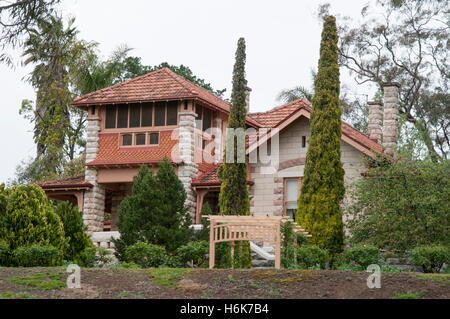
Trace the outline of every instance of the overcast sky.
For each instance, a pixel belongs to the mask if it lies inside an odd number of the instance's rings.
[[[246,70],[248,83],[252,90],[250,104],[250,112],[264,111],[280,104],[275,98],[281,90],[299,85],[311,86],[311,69],[317,67],[320,40],[321,26],[316,17],[316,11],[319,3],[330,2],[333,14],[337,13],[358,19],[362,8],[366,1],[354,0],[336,1],[300,0],[257,1],[247,0],[189,0],[140,1],[96,0],[62,0],[62,9],[65,16],[74,16],[82,39],[98,42],[101,54],[105,59],[119,44],[125,44],[134,49],[130,55],[142,57],[142,62],[150,66],[166,62],[176,65],[183,64],[190,67],[196,76],[203,78],[216,89],[227,88],[226,97],[230,96],[233,63],[238,37],[245,37],[247,58]],[[18,65],[14,70],[0,64],[0,104],[2,112],[0,116],[1,149],[0,164],[0,184],[13,177],[16,165],[21,161],[35,154],[31,124],[18,114],[22,99],[34,99],[34,89],[22,80],[33,68]],[[353,85],[353,80],[342,72],[341,80]],[[367,89],[354,86],[355,93],[365,94]],[[21,52],[18,48],[15,55],[19,57]]]

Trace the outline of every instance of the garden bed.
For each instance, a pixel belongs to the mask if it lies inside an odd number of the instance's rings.
[[[83,268],[81,272],[81,289],[72,289],[64,288],[67,275],[64,267],[44,268],[0,268],[0,298],[54,298],[58,299],[87,298],[104,298],[108,299],[139,298],[228,298],[236,299],[249,298],[380,298],[388,299],[395,298],[441,298],[450,299],[450,274],[388,273],[382,273],[381,289],[369,289],[366,284],[369,273],[344,271],[306,270],[280,270],[268,269],[234,270],[182,269],[147,269],[143,270]]]

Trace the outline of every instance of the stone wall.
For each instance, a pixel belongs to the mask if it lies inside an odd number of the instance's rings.
[[[85,176],[86,181],[90,182],[94,187],[90,190],[85,192],[84,199],[83,220],[88,229],[86,230],[90,236],[94,232],[103,231],[105,200],[105,188],[97,183],[97,170],[92,168],[86,167]],[[87,132],[86,155],[86,163],[94,160],[98,152],[99,135],[100,127],[100,119],[97,117],[89,117],[87,120]]]
[[[250,164],[251,176],[255,183],[250,189],[250,195],[253,197],[251,201],[251,215],[258,216],[274,215],[279,216],[283,214],[284,187],[284,178],[295,177],[303,177],[304,165],[308,143],[305,148],[302,148],[302,136],[306,136],[306,141],[308,142],[310,131],[309,120],[303,117],[301,117],[280,133],[279,140],[280,147],[279,160],[279,164],[277,168],[268,165],[256,164]],[[361,177],[361,174],[364,170],[362,154],[357,150],[348,144],[342,141],[341,144],[341,159],[345,172],[344,180],[347,186]],[[276,170],[272,174],[270,170]]]

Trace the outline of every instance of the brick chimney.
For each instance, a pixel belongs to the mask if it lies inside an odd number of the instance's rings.
[[[247,87],[246,88],[246,92],[245,90],[246,98],[245,96],[246,108],[248,114],[250,107],[250,93],[252,90],[251,88]]]
[[[369,101],[368,104],[369,109],[368,122],[368,137],[376,141],[381,143],[382,135],[383,119],[382,102],[376,101]]]
[[[397,83],[383,83],[384,101],[383,130],[383,145],[385,148],[385,152],[391,154],[395,155],[397,147],[398,137],[398,119],[399,115],[398,104],[399,104],[398,99],[400,85]]]

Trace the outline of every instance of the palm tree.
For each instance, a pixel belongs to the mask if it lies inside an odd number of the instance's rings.
[[[303,98],[311,102],[314,95],[314,92],[302,86],[296,86],[295,88],[282,90],[277,96],[277,100],[286,103],[288,103],[298,99]]]

